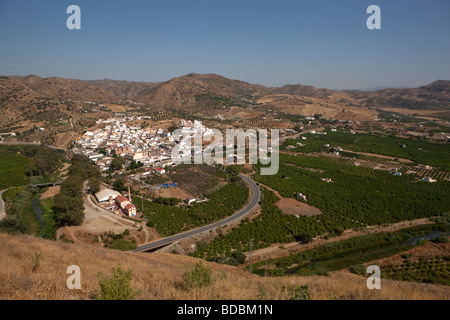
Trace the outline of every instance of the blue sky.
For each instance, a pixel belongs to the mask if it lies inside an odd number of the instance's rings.
[[[80,79],[109,79],[143,81],[163,81],[192,72],[201,73],[215,73],[234,79],[271,86],[299,83],[319,87],[344,89],[351,88],[360,89],[380,86],[397,86],[414,87],[430,83],[438,79],[450,79],[450,1],[446,0],[304,0],[177,0],[139,1],[63,0],[45,1],[0,0],[0,75],[23,75],[34,74],[44,77],[55,76]],[[67,7],[73,3],[81,8],[81,30],[67,30]],[[367,30],[367,7],[373,3],[381,8],[381,30]]]

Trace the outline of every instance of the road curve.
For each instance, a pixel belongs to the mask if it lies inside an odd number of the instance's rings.
[[[252,193],[252,197],[247,205],[239,211],[232,215],[224,219],[202,227],[181,233],[168,237],[164,238],[138,246],[133,252],[141,252],[150,250],[165,246],[172,243],[198,234],[224,225],[229,223],[244,216],[256,207],[260,199],[260,189],[253,180],[243,175],[239,176],[248,184],[251,189]]]

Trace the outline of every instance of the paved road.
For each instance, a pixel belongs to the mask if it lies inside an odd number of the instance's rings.
[[[141,252],[150,250],[165,246],[172,243],[195,235],[224,225],[231,222],[244,216],[256,207],[260,199],[260,190],[256,184],[253,180],[242,175],[239,176],[250,186],[252,193],[252,197],[248,204],[242,209],[236,213],[224,219],[206,226],[201,227],[196,229],[181,233],[168,237],[161,239],[142,245],[138,246],[136,250],[132,250],[135,252]]]

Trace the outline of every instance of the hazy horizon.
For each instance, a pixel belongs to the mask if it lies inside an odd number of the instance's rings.
[[[44,76],[36,74],[0,74],[0,76],[13,77],[18,77],[37,76],[41,78],[59,78],[71,80],[88,81],[100,81],[104,80],[117,81],[131,82],[150,83],[162,83],[170,80],[176,78],[182,77],[192,73],[201,74],[197,72],[192,72],[185,74],[176,76],[172,78],[159,81],[143,81],[133,80],[115,79],[107,78],[85,79],[75,78],[61,77],[56,75],[52,75]],[[428,85],[436,81],[450,81],[446,79],[437,79],[429,83],[419,84],[417,87],[399,86],[380,85],[370,88],[347,88],[341,89],[337,88],[317,87],[315,88],[321,89],[325,89],[343,91],[349,90],[370,91],[374,91],[386,89],[410,89]],[[287,83],[277,86],[266,86],[269,87],[282,87],[288,85],[293,85],[312,86],[307,83]],[[264,85],[259,83],[247,82],[254,85]],[[229,78],[230,80],[245,81],[241,79],[235,79]],[[216,73],[209,73],[214,74],[220,76],[224,76]]]

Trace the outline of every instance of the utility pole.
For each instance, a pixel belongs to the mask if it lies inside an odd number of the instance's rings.
[[[268,255],[266,255],[265,268],[264,278],[265,277],[267,277],[267,273],[268,259]]]
[[[249,253],[249,267],[250,273],[253,273],[252,264],[252,252],[253,240],[255,239],[250,239],[250,243],[249,244],[250,248]]]

